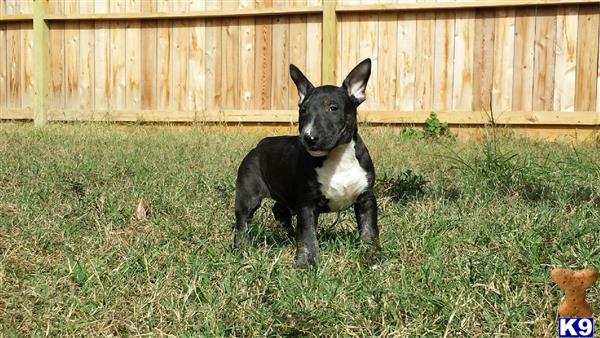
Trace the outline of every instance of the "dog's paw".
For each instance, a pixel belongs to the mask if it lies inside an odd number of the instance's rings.
[[[369,242],[371,243],[363,243],[361,246],[361,250],[362,262],[365,267],[375,267],[379,265],[385,261],[385,258],[382,252],[380,245],[377,243]]]
[[[306,269],[312,267],[318,266],[319,256],[318,252],[311,252],[306,246],[302,246],[297,249],[296,258],[295,262],[294,267],[300,269]]]
[[[235,236],[234,237],[234,241],[233,245],[234,249],[239,250],[244,250],[249,247],[251,246],[251,238],[246,233],[242,233],[236,232]]]

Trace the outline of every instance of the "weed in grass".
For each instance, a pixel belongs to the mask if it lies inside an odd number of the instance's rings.
[[[424,130],[425,136],[432,138],[436,138],[443,137],[454,138],[449,128],[448,123],[440,121],[435,112],[431,112],[429,117],[425,121],[424,126]]]

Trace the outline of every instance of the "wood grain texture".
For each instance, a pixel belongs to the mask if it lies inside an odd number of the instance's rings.
[[[556,57],[554,82],[553,111],[574,111],[576,60],[577,40],[578,10],[578,6],[566,6],[557,8],[556,45]]]
[[[254,85],[255,101],[255,107],[258,109],[269,109],[271,105],[271,97],[272,47],[272,30],[270,18],[256,18],[255,35],[255,81]],[[256,7],[266,7],[271,6],[271,1],[258,1]]]
[[[141,41],[141,21],[135,20],[131,20],[126,23],[126,45],[125,49],[126,57],[126,109],[131,110],[140,110],[142,106],[141,91],[141,72],[142,74],[141,63],[142,46]],[[127,0],[126,7],[126,12],[131,13],[139,13],[141,10],[141,0]]]
[[[122,21],[110,22],[110,83],[109,81],[110,89],[109,91],[111,96],[109,107],[112,110],[121,110],[126,109],[126,81],[126,22]],[[126,0],[110,0],[110,11],[117,13],[125,12],[126,8]]]
[[[529,111],[533,109],[534,48],[535,30],[535,18],[536,8],[523,8],[516,10],[515,25],[515,44],[513,90],[513,110],[520,110]]]
[[[79,109],[86,112],[90,117],[94,109],[94,57],[95,53],[94,48],[94,22],[80,22],[79,45],[79,81],[78,85],[79,103]],[[94,13],[94,3],[86,0],[79,0],[79,13]]]
[[[221,29],[222,19],[211,19],[206,21],[206,35],[205,44],[206,48],[205,71],[206,80],[205,89],[206,97],[206,107],[208,108],[221,107],[221,87],[222,77],[221,68],[222,64],[221,59],[222,50],[221,37]],[[206,3],[206,9],[208,10],[219,9],[221,5],[220,2],[211,1]]]
[[[338,51],[338,65],[339,73],[337,82],[340,84],[350,71],[361,61],[359,58],[360,45],[359,36],[359,15],[352,13],[351,14],[338,16],[339,24],[338,36],[339,34],[341,42],[341,47]],[[343,0],[340,4],[351,5],[355,5],[361,2],[358,0]]]
[[[416,75],[415,88],[415,111],[424,111],[433,109],[434,59],[435,37],[435,12],[424,12],[419,14],[417,21],[416,50],[416,58],[415,69]]]
[[[141,109],[154,109],[157,105],[157,35],[158,27],[155,19],[141,22],[141,47],[144,52],[140,54],[141,72],[140,80],[141,82]],[[156,1],[148,0],[141,3],[141,11],[144,13],[150,13],[156,11]]]
[[[64,61],[65,75],[65,107],[76,107],[80,106],[79,84],[80,66],[79,67],[80,56],[79,49],[80,45],[79,22],[65,22],[65,57]],[[66,15],[77,14],[79,13],[79,2],[76,0],[64,0],[64,10]]]
[[[494,50],[493,73],[493,84],[491,102],[493,111],[498,113],[512,110],[512,101],[514,53],[515,17],[515,9],[510,9],[502,8],[496,10]]]
[[[240,49],[239,72],[239,106],[244,109],[253,109],[255,106],[255,95],[254,91],[255,77],[255,41],[256,37],[255,32],[255,18],[240,18],[239,22],[240,26]],[[240,0],[239,4],[240,8],[254,8],[254,0]]]
[[[221,106],[224,108],[232,108],[239,107],[240,102],[239,87],[239,58],[240,54],[239,33],[239,18],[224,18],[222,22],[222,47],[223,45],[221,60],[222,58],[222,71],[221,75],[222,81],[222,99]],[[222,9],[236,9],[238,6],[238,0],[222,1]]]
[[[599,43],[598,39],[599,31],[599,14],[600,10],[598,5],[579,6],[578,38],[576,76],[575,103],[575,110],[582,111],[594,111],[596,108],[596,96],[597,76],[598,53]]]
[[[385,110],[393,110],[395,105],[395,89],[397,85],[396,69],[397,65],[397,31],[398,27],[397,20],[397,14],[379,14],[378,40],[378,66],[377,70],[378,74],[377,90],[378,96],[372,98],[377,98],[375,105],[378,109]]]
[[[172,65],[173,97],[172,108],[176,111],[184,111],[189,110],[188,91],[188,70],[189,48],[188,44],[189,40],[188,20],[175,20],[173,23],[172,56]],[[184,10],[182,9],[176,9],[177,10]]]
[[[372,66],[370,78],[367,85],[366,92],[367,100],[361,104],[361,109],[366,110],[373,110],[377,109],[377,100],[379,97],[379,81],[378,77],[379,73],[378,38],[378,25],[379,15],[374,14],[359,15],[359,37],[360,41],[359,52],[359,60],[363,60],[367,58],[371,58]],[[362,0],[361,3],[373,3],[373,0]]]
[[[455,45],[453,93],[453,110],[471,110],[473,99],[473,76],[474,66],[473,62],[475,43],[475,10],[465,10],[456,13],[455,34]]]
[[[337,13],[335,9],[337,5],[337,0],[332,0],[328,1],[324,1],[323,5],[322,24],[322,37],[323,41],[322,48],[322,80],[323,84],[334,84],[338,78],[338,70],[337,57],[339,44],[336,49],[336,44],[338,44],[337,19]]]
[[[285,17],[273,17],[272,37],[273,41],[272,60],[272,84],[271,109],[287,109],[289,100],[288,96],[289,92],[288,90],[289,76],[288,70],[289,64],[289,44],[290,40],[289,35],[289,18]],[[285,7],[290,3],[286,0],[276,0],[272,2],[274,7]]]
[[[472,109],[476,110],[489,111],[491,107],[491,98],[493,82],[494,46],[495,14],[495,10],[491,9],[476,10],[475,26],[479,28],[475,30],[474,63],[473,94],[473,100]]]
[[[11,23],[7,25],[7,45],[12,47],[7,52],[7,108],[21,108],[21,78],[20,74],[21,66],[21,38],[20,23]]]
[[[415,100],[415,79],[416,39],[416,14],[412,13],[398,14],[397,58],[396,73],[396,82],[395,105],[396,109],[404,111],[410,111],[414,110]]]
[[[290,19],[290,36],[289,59],[289,63],[296,65],[302,72],[306,72],[306,68],[307,58],[306,54],[307,44],[307,22],[306,17],[292,16]],[[288,109],[294,109],[298,107],[298,97],[297,90],[289,74],[288,67],[285,67],[285,71],[288,84]],[[291,7],[305,7],[307,4],[306,0],[291,0]]]
[[[33,101],[33,24],[32,20],[20,23],[21,36],[20,57],[22,61],[20,72],[21,100],[20,108],[31,108]],[[33,1],[20,1],[18,4],[18,13],[22,15],[33,15]]]
[[[555,47],[556,37],[556,8],[538,8],[536,19],[535,49],[534,62],[533,110],[544,111],[544,110],[551,111],[553,106],[554,82]]]
[[[205,45],[206,33],[206,27],[205,20],[201,19],[190,20],[189,66],[188,83],[188,105],[191,110],[195,112],[202,111],[206,106],[206,99],[205,86],[206,82],[205,55],[206,49]],[[204,10],[205,6],[204,2],[200,1],[192,1],[190,4],[190,11]]]
[[[435,43],[434,62],[435,66],[434,73],[434,86],[433,90],[434,96],[433,108],[438,111],[444,111],[451,110],[453,93],[454,52],[455,38],[455,13],[447,11],[441,11],[436,13],[435,28]]]
[[[0,109],[7,109],[7,56],[8,52],[7,43],[6,37],[7,37],[7,23],[0,23]],[[6,3],[2,2],[2,10],[5,11],[5,4]]]
[[[321,15],[310,15],[307,19],[307,62],[305,74],[315,86],[321,85],[322,73],[322,65],[321,61],[322,51],[322,19]],[[322,5],[322,0],[307,0],[308,6],[317,6]]]
[[[110,104],[110,79],[109,75],[110,63],[110,26],[109,22],[99,21],[94,23],[95,30],[94,35],[94,114],[108,111]],[[108,0],[96,0],[94,3],[94,9],[95,13],[107,13],[109,10],[109,4]]]
[[[21,44],[20,48],[22,64],[20,72],[21,77],[20,81],[21,91],[21,108],[32,108],[33,104],[33,74],[34,68],[33,41],[34,36],[33,33],[33,22],[27,22],[25,23],[21,23],[20,30],[21,28]],[[24,10],[22,7],[21,11],[27,13],[31,13],[31,9],[26,6]]]

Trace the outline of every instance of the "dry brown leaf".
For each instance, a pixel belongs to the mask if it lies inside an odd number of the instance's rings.
[[[135,217],[139,220],[147,220],[147,215],[148,207],[145,202],[143,198],[140,198],[136,209],[135,212]]]

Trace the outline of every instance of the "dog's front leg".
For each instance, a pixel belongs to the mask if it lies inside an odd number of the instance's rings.
[[[301,268],[305,268],[311,265],[315,265],[318,263],[319,255],[319,248],[316,236],[316,232],[318,221],[318,214],[314,208],[305,207],[300,209],[297,216],[298,224],[296,234],[297,249],[296,256],[296,267]]]
[[[381,252],[379,241],[379,232],[377,224],[377,203],[376,198],[372,190],[367,190],[358,197],[355,203],[354,208],[359,230],[360,239],[364,246],[366,263],[371,265],[379,262],[383,258]]]

